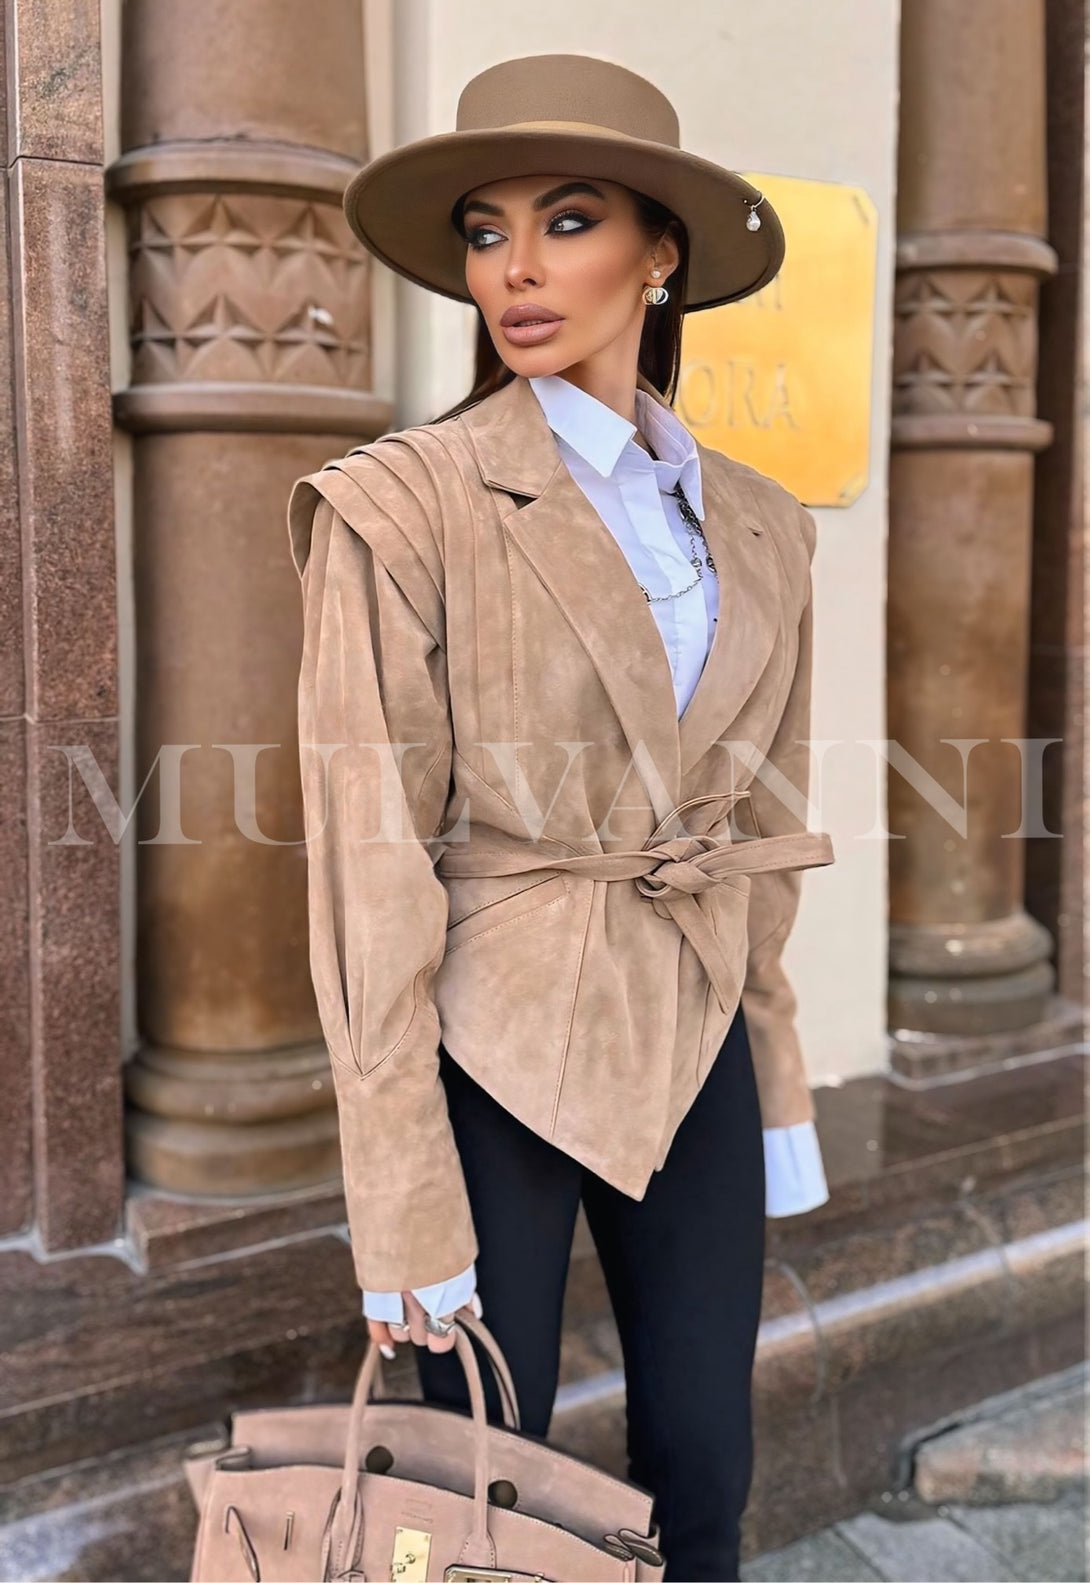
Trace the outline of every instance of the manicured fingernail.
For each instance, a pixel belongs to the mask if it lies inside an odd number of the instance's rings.
[[[392,1360],[396,1360],[396,1353],[394,1348],[385,1344],[380,1344],[380,1351],[385,1358]]]

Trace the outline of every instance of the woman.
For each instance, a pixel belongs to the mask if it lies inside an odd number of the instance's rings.
[[[828,1197],[781,951],[797,911],[801,869],[834,860],[828,835],[806,833],[813,519],[780,485],[698,444],[673,413],[682,313],[743,297],[773,278],[784,250],[772,205],[740,177],[680,149],[674,108],[645,78],[589,56],[547,55],[508,61],[479,74],[462,92],[455,131],[398,149],[362,169],[344,196],[348,219],[366,247],[404,276],[478,308],[477,379],[468,399],[436,421],[383,437],[298,482],[291,503],[292,550],[304,587],[305,638],[299,690],[301,759],[308,842],[312,973],[337,1087],[350,1233],[370,1334],[382,1344],[412,1339],[429,1401],[467,1404],[451,1331],[459,1308],[483,1313],[512,1366],[526,1430],[547,1433],[557,1382],[563,1293],[576,1211],[584,1204],[618,1323],[626,1370],[629,1476],[652,1491],[669,1578],[738,1578],[740,1524],[751,1476],[750,1384],[761,1298],[765,1214],[799,1213]]]

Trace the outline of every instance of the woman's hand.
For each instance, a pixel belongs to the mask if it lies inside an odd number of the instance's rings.
[[[410,1290],[401,1293],[406,1321],[404,1325],[371,1319],[366,1320],[369,1336],[377,1342],[384,1356],[391,1359],[395,1356],[394,1343],[409,1341],[435,1352],[448,1352],[456,1345],[454,1332],[445,1337],[434,1334],[425,1327],[426,1312],[419,1300]],[[451,1315],[441,1316],[446,1322],[463,1314],[471,1314],[482,1317],[479,1295],[475,1292],[469,1303]]]

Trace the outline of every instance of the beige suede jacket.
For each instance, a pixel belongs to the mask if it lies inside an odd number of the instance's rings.
[[[303,589],[304,643],[298,689],[300,756],[308,854],[311,972],[336,1086],[350,1234],[360,1287],[395,1291],[440,1281],[467,1267],[479,1251],[438,1070],[439,1038],[477,1081],[526,1125],[634,1198],[642,1197],[743,1001],[766,1129],[812,1119],[814,1110],[781,953],[797,912],[802,869],[834,861],[829,835],[808,832],[812,516],[784,488],[748,467],[700,445],[706,536],[720,582],[720,616],[706,666],[680,720],[661,634],[621,549],[570,475],[530,385],[520,375],[458,417],[384,436],[296,482],[289,509],[292,555]]]

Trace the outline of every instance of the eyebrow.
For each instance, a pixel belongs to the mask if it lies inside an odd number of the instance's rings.
[[[532,201],[531,207],[535,210],[542,210],[558,200],[576,193],[588,194],[605,201],[605,194],[591,183],[583,181],[569,181],[541,194]],[[472,210],[487,214],[499,216],[505,212],[502,207],[477,199],[466,201],[463,211],[463,215]]]

